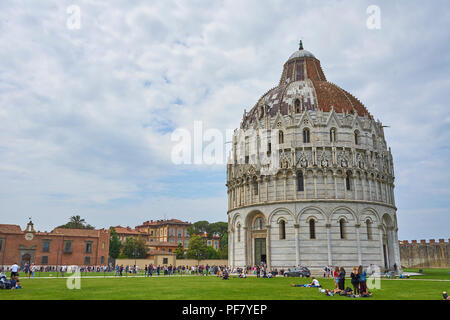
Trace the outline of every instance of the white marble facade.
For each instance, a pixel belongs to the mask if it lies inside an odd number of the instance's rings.
[[[259,116],[249,120],[245,112],[240,129],[236,130],[233,139],[233,153],[227,168],[229,238],[229,264],[233,266],[249,266],[265,261],[270,268],[287,268],[300,265],[312,268],[321,268],[326,265],[348,267],[375,264],[383,268],[393,269],[395,263],[400,268],[396,212],[394,197],[394,175],[392,154],[386,143],[382,124],[368,114],[337,112],[332,108],[327,113],[319,107],[309,109],[293,111],[283,115],[279,110],[276,114],[269,114],[264,106],[267,101],[263,97],[254,108],[262,106]],[[289,92],[289,86],[302,85],[300,81],[293,81],[284,92]],[[295,96],[286,103],[295,105]]]

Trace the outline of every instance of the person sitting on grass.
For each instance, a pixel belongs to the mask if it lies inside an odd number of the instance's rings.
[[[318,280],[314,277],[313,276],[312,281],[310,284],[297,284],[299,285],[293,284],[291,282],[291,286],[294,287],[314,287],[316,288],[321,287]]]
[[[229,279],[229,275],[227,271],[225,270],[223,274],[222,280],[223,279],[224,280],[228,280]]]
[[[450,298],[447,293],[447,292],[444,291],[443,294],[443,300],[445,300],[449,301],[450,299]]]

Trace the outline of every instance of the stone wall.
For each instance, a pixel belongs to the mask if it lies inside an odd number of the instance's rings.
[[[450,268],[450,239],[444,240],[446,239],[441,239],[437,242],[433,239],[428,242],[425,240],[420,240],[420,243],[416,240],[408,241],[399,241],[401,265],[408,268]]]

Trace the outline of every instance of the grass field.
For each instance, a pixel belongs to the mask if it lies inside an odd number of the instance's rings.
[[[233,278],[227,281],[223,280],[214,276],[189,276],[155,277],[149,278],[139,277],[103,278],[101,273],[97,277],[81,278],[81,289],[68,290],[66,286],[67,279],[55,278],[49,278],[21,279],[23,289],[17,290],[0,290],[0,300],[16,299],[21,300],[47,299],[54,300],[78,300],[83,299],[94,300],[98,299],[117,300],[127,299],[136,300],[144,299],[155,300],[182,300],[186,299],[203,300],[276,300],[280,299],[287,300],[417,300],[442,300],[442,291],[450,291],[450,269],[424,269],[424,275],[409,279],[393,280],[381,279],[381,288],[372,290],[373,298],[350,298],[338,296],[328,297],[314,288],[290,287],[290,283],[307,283],[311,279],[277,277],[272,279],[250,277],[246,279]],[[334,284],[331,279],[319,279],[323,288],[333,288]],[[411,272],[417,272],[417,269],[407,269]],[[350,286],[350,281],[346,280],[346,286]]]

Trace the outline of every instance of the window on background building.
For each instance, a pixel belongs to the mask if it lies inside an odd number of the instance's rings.
[[[336,130],[335,128],[331,128],[330,131],[330,142],[336,142]]]
[[[170,238],[169,241],[170,243],[174,243],[175,241],[175,239],[174,238]]]
[[[280,240],[286,239],[286,230],[285,221],[283,220],[281,220],[279,224],[279,230],[280,236]]]
[[[168,258],[163,258],[163,264],[168,264]]]
[[[258,195],[258,182],[256,178],[256,176],[253,180],[253,187],[254,195]]]
[[[48,256],[42,256],[41,259],[41,264],[43,265],[47,265],[48,263]]]
[[[300,113],[301,111],[301,106],[300,101],[301,100],[297,99],[295,101],[295,109],[296,113]]]
[[[84,260],[84,264],[86,265],[90,265],[91,261],[90,263],[91,259],[90,261],[90,256],[85,256]]]
[[[43,240],[42,248],[42,252],[49,252],[50,250],[50,241],[48,240]]]
[[[189,245],[189,241],[187,240],[185,240],[184,244],[184,248],[188,248]]]
[[[101,256],[101,263],[102,265],[105,264],[105,257],[103,256]]]
[[[306,127],[303,131],[303,143],[310,143],[310,130],[307,128]]]
[[[170,247],[168,251],[171,252],[172,252],[172,249]]]
[[[177,235],[178,237],[182,237],[183,235],[183,229],[177,229]]]
[[[102,249],[105,249],[105,242],[103,242],[102,245]]]
[[[72,251],[72,241],[64,241],[64,253],[71,253]]]
[[[368,218],[366,221],[366,222],[367,239],[372,241],[372,229],[371,222]]]
[[[92,242],[88,241],[87,243],[86,241],[85,248],[85,253],[92,253]]]
[[[315,221],[314,219],[310,219],[309,223],[310,235],[310,239],[316,239],[315,228]]]
[[[1,239],[0,240],[0,252],[2,250],[3,246],[3,241],[5,240]]]
[[[300,170],[300,172],[298,172],[297,177],[297,191],[304,191],[304,179],[303,174]]]
[[[271,148],[271,144],[269,141],[268,146],[267,153],[270,154],[271,154],[271,150],[272,152]]]
[[[340,233],[340,237],[341,239],[345,239],[345,221],[344,219],[340,219],[339,221]]]

